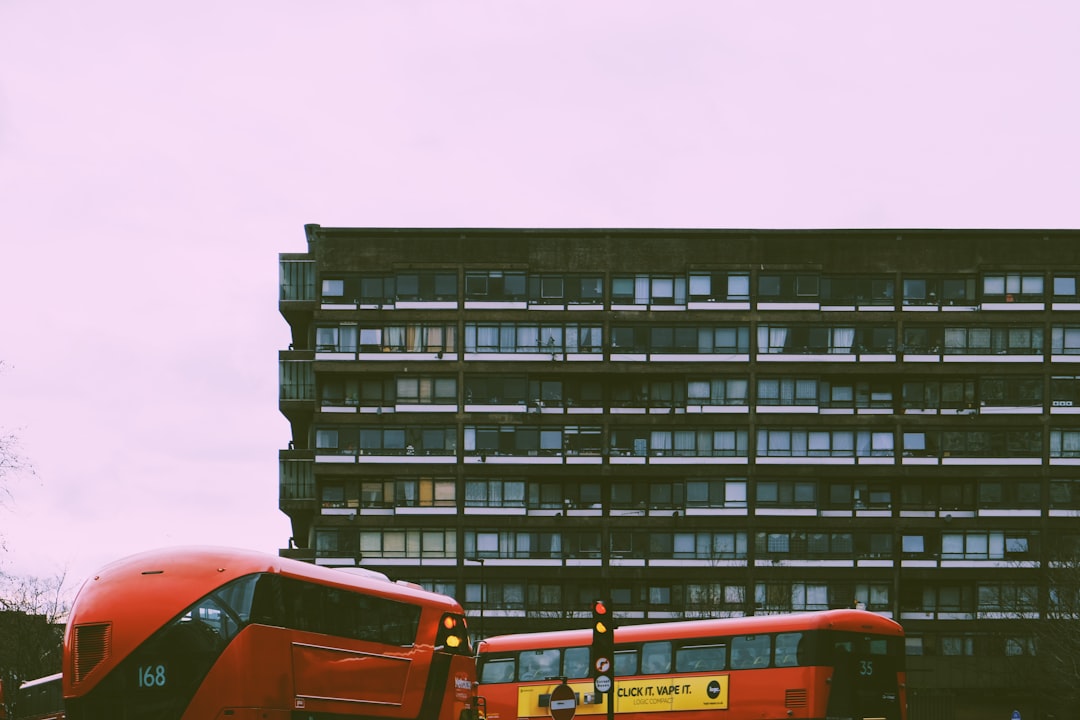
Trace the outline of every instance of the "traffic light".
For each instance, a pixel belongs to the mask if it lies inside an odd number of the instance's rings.
[[[614,656],[614,642],[613,637],[614,621],[609,602],[605,600],[599,599],[592,602],[592,625],[593,639],[591,648],[592,676],[610,675]]]

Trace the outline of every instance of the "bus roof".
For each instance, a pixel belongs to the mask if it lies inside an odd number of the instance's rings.
[[[680,621],[616,626],[613,640],[621,644],[663,639],[682,639],[823,629],[901,636],[904,632],[899,624],[883,616],[863,610],[842,609],[818,612]],[[592,641],[592,629],[569,630],[506,635],[491,637],[481,641],[478,647],[478,653],[590,645]]]

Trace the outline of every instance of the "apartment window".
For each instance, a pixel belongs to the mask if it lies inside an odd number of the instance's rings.
[[[877,305],[892,306],[895,301],[895,279],[887,276],[861,276],[829,276],[821,279],[821,302],[825,305],[851,305],[860,306]]]
[[[535,304],[564,304],[601,303],[603,299],[603,278],[595,275],[557,274],[546,273],[538,275],[532,275],[528,277],[529,301]]]
[[[979,397],[980,405],[988,407],[1041,407],[1043,402],[1043,379],[1036,376],[1019,377],[1011,376],[1009,377],[986,377],[979,380]]]
[[[396,380],[396,395],[398,403],[407,404],[457,404],[457,382],[455,377],[449,376],[398,376]]]
[[[828,506],[838,509],[850,509],[854,510],[873,509],[891,509],[893,494],[892,489],[889,485],[882,483],[865,483],[833,482],[828,485]]]
[[[1051,402],[1051,407],[1073,407],[1080,406],[1080,376],[1055,376],[1050,379]]]
[[[527,286],[525,272],[491,270],[489,271],[467,271],[465,277],[465,296],[466,300],[497,302],[519,302],[526,300]]]
[[[630,455],[638,455],[647,447],[648,454],[655,456],[677,456],[696,457],[747,456],[747,435],[745,430],[719,430],[697,429],[644,431],[640,430],[622,429],[612,431],[611,436],[612,448],[617,454]]]
[[[1006,613],[1011,614],[1036,611],[1037,607],[1038,593],[1037,587],[1033,585],[985,583],[979,583],[977,588],[978,596],[978,612]]]
[[[344,280],[340,279],[324,279],[322,282],[322,296],[324,299],[332,299],[341,298],[344,293]]]
[[[1037,301],[1042,301],[1044,296],[1044,278],[1043,274],[1025,273],[988,273],[983,275],[983,287],[982,294],[983,300],[988,302]]]
[[[829,608],[827,583],[785,582],[772,582],[770,583],[756,583],[755,588],[755,605],[758,610],[766,613],[781,612],[825,610]],[[750,653],[733,649],[732,668],[765,667],[769,665],[768,636],[755,636],[763,640],[759,651]],[[794,652],[785,652],[778,647],[777,654],[777,666],[790,666],[796,664]],[[776,635],[778,645],[783,642],[787,647],[789,634]],[[739,638],[734,638],[733,648],[737,646]],[[792,644],[791,651],[795,650],[797,642]]]
[[[392,507],[394,500],[394,482],[389,480],[369,480],[360,483],[360,506],[367,508],[385,508]]]
[[[1055,479],[1050,482],[1049,493],[1050,491],[1050,508],[1057,509],[1080,510],[1080,479]]]
[[[879,432],[869,431],[765,429],[758,431],[757,442],[757,457],[843,457],[864,456],[891,456],[893,452],[893,436],[891,432],[883,431]]]
[[[311,261],[282,261],[279,265],[279,300],[284,301],[310,301],[315,300],[315,263]]]
[[[736,405],[741,406],[747,405],[747,395],[748,381],[743,378],[691,378],[686,381],[687,403],[691,405],[716,406]]]
[[[956,277],[905,275],[902,286],[903,290],[903,304],[908,305],[966,305],[974,303],[976,298],[976,278]]]
[[[705,611],[742,610],[745,603],[745,587],[740,584],[710,583],[687,583],[685,590],[686,605],[688,609]],[[700,654],[691,651],[691,646],[684,646],[677,653],[677,670],[684,671],[695,666],[690,658]],[[720,662],[714,664],[715,669],[723,669],[723,662],[721,657]],[[709,646],[718,649],[720,653],[724,653],[723,646]],[[703,649],[704,646],[694,646]]]
[[[1066,326],[1056,325],[1052,327],[1052,353],[1058,355],[1075,355],[1080,354],[1080,326]]]
[[[1042,433],[1038,430],[986,431],[948,431],[908,432],[904,433],[904,456],[1009,457],[1038,457],[1041,453]],[[1051,455],[1053,452],[1053,433],[1051,439]]]
[[[816,406],[818,402],[818,381],[813,378],[764,378],[758,380],[757,393],[757,404],[767,406]]]
[[[906,409],[956,409],[973,408],[976,404],[976,382],[972,379],[952,379],[946,380],[924,379],[905,382],[902,387],[903,403]]]
[[[528,397],[528,383],[525,376],[471,375],[465,375],[465,388],[466,404],[525,404]]]
[[[318,429],[316,432],[316,441],[315,445],[316,449],[331,449],[336,450],[339,446],[339,434],[337,430],[333,429]]]
[[[600,326],[570,324],[494,323],[467,323],[465,327],[465,352],[512,353],[581,353],[598,352],[602,350]]]
[[[851,557],[854,551],[853,534],[844,532],[809,532],[792,531],[788,532],[759,532],[755,534],[755,552],[760,556],[791,555],[802,558]]]
[[[456,534],[454,530],[362,530],[359,534],[361,556],[372,558],[453,558],[457,555]]]
[[[421,478],[413,479],[398,480],[396,484],[396,505],[400,507],[456,507],[456,482],[452,479],[439,479]]]
[[[748,301],[750,297],[750,286],[749,273],[741,272],[711,271],[713,272],[692,272],[689,276],[689,299],[694,302],[719,302]]]
[[[822,407],[831,408],[891,408],[893,404],[893,389],[891,383],[886,380],[867,381],[831,379],[820,383],[820,403]]]
[[[966,585],[956,585],[925,583],[911,581],[902,585],[900,599],[902,611],[912,611],[932,613],[939,612],[953,613],[962,612],[972,612],[975,608],[973,587]]]
[[[662,275],[639,274],[632,276],[621,275],[613,277],[612,304],[646,305],[685,305],[687,300],[687,286],[685,277]]]
[[[356,445],[362,454],[381,455],[452,455],[456,448],[456,428],[449,427],[411,426],[413,427],[356,428],[342,428],[349,446]]]
[[[987,509],[1000,508],[1040,508],[1040,485],[1039,481],[987,480],[978,481],[978,507]]]
[[[926,548],[925,537],[920,534],[907,534],[902,536],[901,545],[902,551],[906,557],[922,557],[926,552]]]
[[[817,302],[820,290],[820,276],[811,274],[770,273],[758,275],[758,302]]]
[[[941,559],[995,560],[1008,559],[1022,559],[1030,556],[1029,537],[1018,533],[972,531],[970,532],[947,532],[942,534],[941,543]]]
[[[651,557],[658,558],[693,559],[707,560],[744,558],[746,554],[746,534],[742,533],[676,532],[678,533],[649,533],[649,552]]]
[[[1043,328],[1038,326],[1011,326],[1007,327],[945,327],[943,337],[945,354],[1037,354],[1043,352]]]
[[[686,486],[687,507],[698,508],[723,508],[727,507],[742,508],[747,507],[747,483],[745,478],[737,479],[722,479],[712,480],[700,479],[687,481]]]
[[[280,400],[313,400],[315,396],[315,379],[312,361],[280,361],[279,367]]]
[[[781,325],[758,325],[757,336],[758,352],[767,354],[784,353],[835,354],[866,353],[893,353],[896,346],[896,329],[890,326],[820,326],[787,324]]]
[[[1050,456],[1054,458],[1071,458],[1080,457],[1080,429],[1053,428],[1050,432]]]
[[[454,352],[456,328],[453,324],[441,325],[416,323],[405,325],[382,327],[358,327],[353,325],[328,326],[316,328],[316,349],[322,351],[354,352],[358,351],[367,353],[382,352]]]
[[[778,480],[759,480],[756,484],[756,500],[758,506],[770,507],[812,508],[816,506],[817,496],[817,483],[812,481]]]
[[[1072,273],[1055,273],[1053,277],[1053,296],[1055,301],[1064,302],[1076,302],[1080,300],[1080,296],[1078,279],[1080,279],[1080,273],[1070,272]]]
[[[321,498],[323,508],[342,508],[346,507],[345,492],[345,487],[341,484],[330,484],[322,487]]]

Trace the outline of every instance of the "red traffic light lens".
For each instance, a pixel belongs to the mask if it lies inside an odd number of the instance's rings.
[[[607,609],[605,603],[602,601],[594,601],[594,613],[597,615],[607,615]]]

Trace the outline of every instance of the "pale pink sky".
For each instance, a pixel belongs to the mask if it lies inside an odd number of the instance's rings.
[[[277,253],[304,251],[303,223],[338,226],[803,227],[1080,227],[1080,2],[971,1],[487,0],[284,1],[266,0],[0,0],[0,361],[0,428],[18,431],[38,476],[13,481],[14,502],[0,512],[1,571],[46,575],[66,569],[74,585],[114,558],[162,545],[199,542],[277,551],[291,533],[277,506],[277,452],[290,437],[277,408],[277,351],[289,343],[287,326],[277,313]]]

